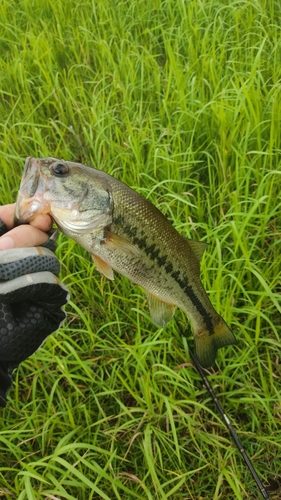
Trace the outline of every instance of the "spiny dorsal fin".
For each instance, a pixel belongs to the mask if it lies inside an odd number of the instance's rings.
[[[171,320],[174,314],[175,309],[174,305],[163,302],[153,295],[146,291],[150,313],[152,319],[155,324],[160,327],[165,327],[167,323]]]

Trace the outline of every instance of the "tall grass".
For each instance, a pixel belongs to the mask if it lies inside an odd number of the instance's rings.
[[[55,156],[92,165],[114,175],[144,195],[165,213],[182,235],[209,242],[202,266],[202,280],[216,309],[231,325],[239,344],[220,351],[216,368],[209,371],[211,381],[250,458],[264,482],[281,475],[280,296],[281,236],[280,213],[281,168],[280,163],[281,7],[278,1],[171,0],[136,1],[84,0],[2,0],[0,7],[0,165],[0,196],[2,205],[16,199],[25,156]],[[149,317],[146,300],[141,290],[119,275],[111,284],[96,272],[87,253],[61,235],[57,252],[62,264],[62,278],[72,291],[66,324],[35,355],[19,366],[7,408],[0,414],[0,497],[11,500],[64,499],[72,500],[127,499],[215,500],[255,499],[259,496],[251,477],[229,437],[190,362],[173,321],[165,330],[155,328]],[[178,310],[175,317],[189,329],[187,318]]]

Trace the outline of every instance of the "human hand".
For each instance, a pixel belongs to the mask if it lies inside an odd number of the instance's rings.
[[[0,208],[0,215],[6,223],[7,227],[0,220],[0,241],[8,237],[8,243],[13,245],[12,249],[0,250],[0,406],[5,407],[7,394],[12,384],[12,371],[24,360],[36,351],[51,333],[58,329],[65,318],[65,313],[61,308],[69,299],[69,291],[57,278],[60,267],[59,262],[52,250],[39,245],[48,239],[48,235],[43,231],[51,228],[51,219],[46,218],[36,221],[37,226],[22,225],[9,231],[13,224],[13,205],[8,205]],[[52,235],[45,246],[54,249],[55,245]],[[37,245],[29,247],[27,245]]]
[[[41,245],[47,241],[49,237],[47,233],[52,228],[52,220],[50,216],[46,214],[37,216],[30,224],[14,227],[14,220],[15,204],[9,204],[4,206],[0,206],[0,218],[8,230],[8,233],[6,229],[1,235],[1,227],[0,230],[0,250],[4,250],[14,248],[20,248],[24,247],[37,246]]]

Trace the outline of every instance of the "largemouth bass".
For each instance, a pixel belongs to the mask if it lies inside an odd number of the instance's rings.
[[[29,222],[38,214],[49,213],[53,218],[62,232],[77,242],[91,254],[98,270],[108,278],[114,279],[113,271],[119,272],[144,289],[147,295],[151,316],[156,325],[164,327],[173,316],[176,305],[184,311],[192,323],[197,357],[202,367],[209,367],[214,363],[218,349],[235,343],[235,338],[226,323],[213,307],[200,280],[200,261],[206,247],[204,243],[187,239],[180,235],[162,213],[150,202],[126,185],[106,173],[77,163],[51,158],[38,159],[29,157],[26,161],[17,201],[15,216],[19,224]]]

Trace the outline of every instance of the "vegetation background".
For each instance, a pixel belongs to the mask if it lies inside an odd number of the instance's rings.
[[[202,268],[202,279],[214,306],[231,326],[237,338],[237,346],[222,350],[209,378],[261,478],[266,482],[281,474],[281,362],[280,207],[281,171],[280,155],[281,85],[281,3],[277,0],[187,0],[2,0],[0,4],[0,203],[15,201],[26,156],[53,156],[92,165],[117,177],[151,200],[171,220],[181,235],[209,242]],[[98,274],[86,252],[61,235],[57,252],[62,264],[62,279],[70,288],[72,300],[67,308],[68,318],[62,329],[18,369],[7,407],[0,414],[0,497],[5,499],[132,500],[210,500],[257,499],[258,490],[194,370],[173,321],[163,331],[151,323],[144,293],[119,275],[112,284]],[[178,309],[176,317],[185,327],[192,346],[192,337],[188,320]]]

